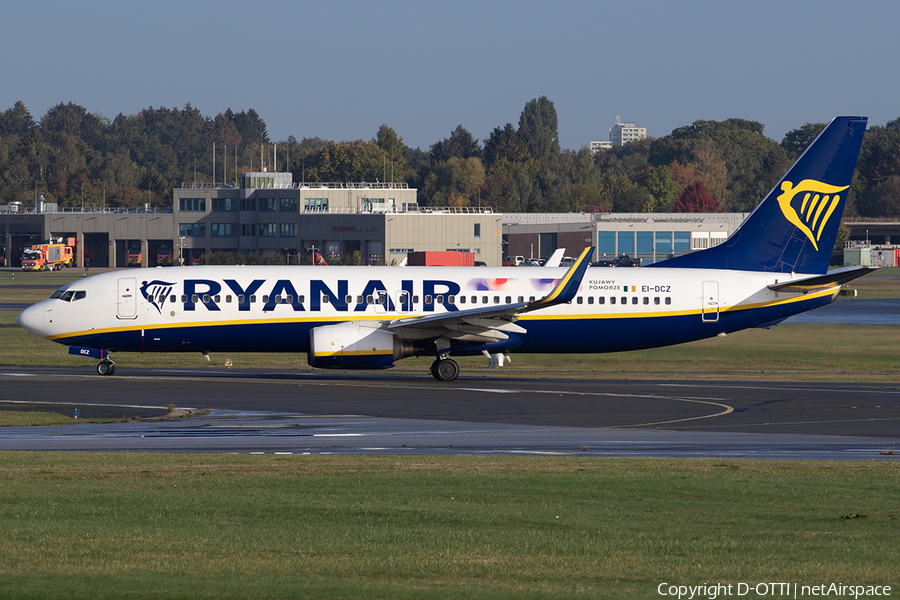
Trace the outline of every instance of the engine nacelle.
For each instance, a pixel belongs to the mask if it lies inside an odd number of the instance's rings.
[[[319,368],[358,369],[376,369],[393,367],[394,361],[412,355],[412,350],[392,333],[380,328],[376,325],[363,322],[348,322],[334,325],[316,327],[310,331],[310,349],[308,353],[308,365]]]

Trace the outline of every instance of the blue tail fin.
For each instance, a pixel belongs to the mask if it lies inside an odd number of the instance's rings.
[[[820,134],[737,230],[723,244],[656,263],[652,267],[698,268],[823,274],[827,271],[867,122],[867,117],[836,117]]]

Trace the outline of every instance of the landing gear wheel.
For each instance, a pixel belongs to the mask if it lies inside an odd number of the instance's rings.
[[[435,360],[431,367],[431,372],[434,378],[438,380],[447,382],[455,380],[459,373],[459,366],[454,360],[447,358]]]
[[[97,373],[102,376],[107,376],[115,374],[115,364],[111,361],[106,360],[101,362],[97,366]]]

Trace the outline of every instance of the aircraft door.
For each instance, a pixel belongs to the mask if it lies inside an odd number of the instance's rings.
[[[719,318],[719,303],[718,282],[712,281],[705,281],[702,283],[701,314],[703,322],[717,322]]]
[[[388,293],[384,290],[377,290],[374,292],[375,308],[376,314],[384,314],[392,311],[393,307]]]
[[[405,290],[403,290],[396,293],[395,303],[395,307],[396,311],[401,312],[412,312],[411,296],[409,292]]]
[[[119,278],[118,283],[117,308],[117,317],[120,319],[137,319],[137,290],[135,278]]]

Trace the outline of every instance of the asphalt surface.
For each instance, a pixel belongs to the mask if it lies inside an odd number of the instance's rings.
[[[116,376],[98,377],[91,368],[0,367],[0,410],[40,410],[80,417],[141,418],[164,417],[170,404],[191,410],[191,416],[163,421],[0,429],[0,449],[114,450],[211,452],[498,454],[503,453],[645,456],[706,456],[792,458],[859,458],[893,460],[900,454],[900,386],[800,383],[556,380],[463,376],[448,385],[426,377],[391,373],[365,374],[256,371],[132,369],[118,365]]]

